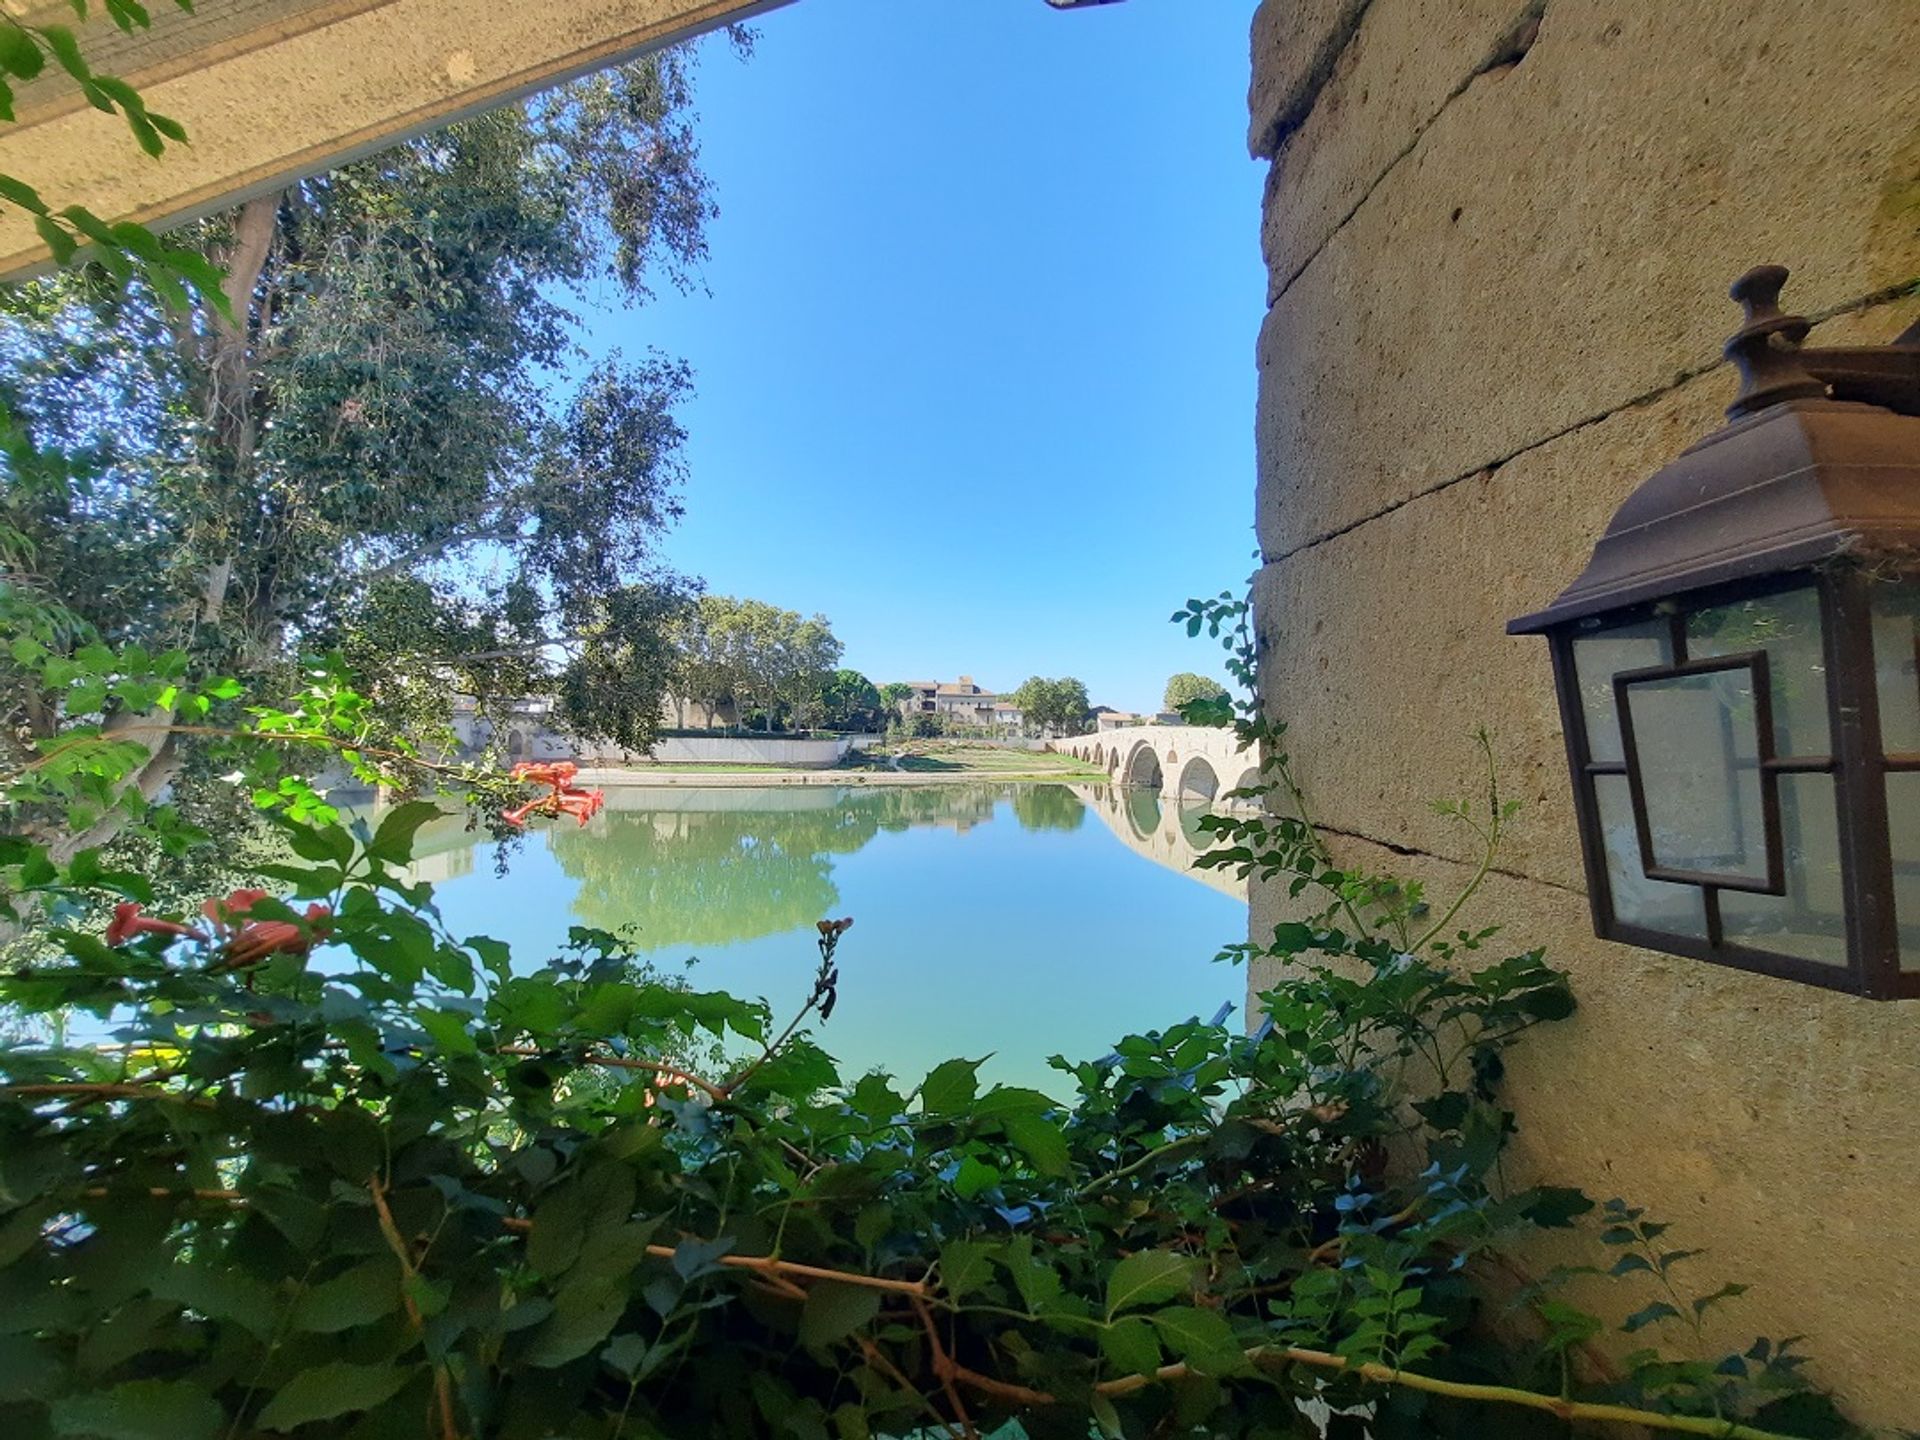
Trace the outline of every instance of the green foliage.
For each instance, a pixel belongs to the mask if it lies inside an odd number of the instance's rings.
[[[1182,672],[1169,677],[1163,696],[1163,710],[1177,713],[1196,701],[1221,701],[1230,698],[1227,689],[1216,681],[1192,672]]]
[[[1033,675],[1016,689],[1010,698],[1021,710],[1027,726],[1039,733],[1056,735],[1077,733],[1085,729],[1090,713],[1090,707],[1085,684],[1071,677],[1048,679]]]
[[[1105,1057],[1053,1061],[1069,1098],[981,1082],[977,1058],[946,1060],[909,1087],[881,1074],[842,1078],[825,1049],[848,921],[822,922],[812,995],[785,1027],[763,1005],[651,976],[614,935],[589,930],[546,965],[516,964],[497,941],[452,935],[403,867],[434,807],[416,803],[349,827],[326,815],[276,820],[292,855],[248,920],[289,926],[293,940],[253,960],[234,933],[139,933],[114,946],[72,922],[89,898],[139,894],[140,882],[16,839],[0,851],[9,903],[48,914],[41,954],[0,980],[0,1000],[45,1023],[0,1051],[0,1411],[10,1433],[541,1436],[921,1433],[930,1422],[983,1434],[1016,1419],[1031,1436],[1317,1434],[1299,1402],[1369,1406],[1379,1435],[1525,1435],[1538,1409],[1730,1436],[1848,1433],[1785,1341],[1711,1355],[1703,1316],[1739,1291],[1679,1288],[1690,1253],[1662,1248],[1660,1226],[1618,1201],[1601,1211],[1600,1249],[1620,1258],[1579,1278],[1633,1289],[1621,1327],[1641,1340],[1674,1331],[1680,1350],[1643,1349],[1617,1380],[1589,1381],[1575,1361],[1606,1324],[1549,1283],[1532,1294],[1538,1340],[1498,1349],[1480,1329],[1474,1260],[1594,1211],[1577,1191],[1505,1184],[1504,1052],[1573,1009],[1566,983],[1534,951],[1494,951],[1487,930],[1399,944],[1425,903],[1413,888],[1321,867],[1308,881],[1327,901],[1319,919],[1281,928],[1264,957],[1292,960],[1254,1033],[1196,1020],[1121,1039]],[[1236,835],[1254,868],[1293,866],[1312,842],[1293,829]],[[355,697],[336,694],[305,717],[354,715]]]
[[[552,698],[556,722],[583,737],[642,749],[655,737],[674,659],[664,635],[692,588],[660,566],[655,542],[678,515],[685,366],[657,356],[605,359],[568,388],[551,377],[573,361],[570,300],[602,280],[641,300],[651,275],[686,284],[702,257],[711,200],[690,126],[690,59],[676,49],[468,121],[175,232],[165,246],[133,227],[113,227],[62,276],[10,291],[0,331],[0,577],[6,593],[0,660],[15,770],[64,740],[74,717],[31,665],[8,663],[7,646],[23,633],[63,660],[90,646],[187,655],[189,676],[235,675],[263,702],[285,707],[302,682],[304,652],[328,652],[372,705],[367,744],[448,752],[454,695],[475,696],[484,716],[527,694]],[[115,694],[101,725],[136,729],[155,743],[123,769],[128,803],[170,792],[186,811],[240,832],[246,801],[208,754],[208,737],[165,728]],[[0,19],[0,67],[31,67],[42,46],[124,112],[137,135],[170,127],[110,76],[87,79],[65,32]],[[113,0],[107,11],[124,25],[146,23],[139,5]]]
[[[840,668],[827,677],[821,688],[820,701],[821,722],[826,728],[845,731],[876,732],[884,728],[883,702],[881,694],[867,677],[855,670]]]
[[[824,615],[804,616],[761,601],[706,594],[681,615],[671,640],[679,658],[674,685],[681,701],[699,704],[710,716],[724,706],[731,706],[743,724],[755,716],[769,732],[781,716],[798,729],[824,718],[829,686],[857,672],[836,672],[844,648]]]

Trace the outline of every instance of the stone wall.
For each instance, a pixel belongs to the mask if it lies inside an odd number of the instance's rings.
[[[1506,786],[1528,805],[1480,913],[1573,972],[1582,1012],[1532,1044],[1514,1067],[1524,1171],[1654,1207],[1682,1246],[1709,1246],[1695,1273],[1754,1285],[1724,1310],[1721,1333],[1806,1334],[1819,1371],[1871,1423],[1920,1425],[1920,1210],[1920,1003],[1874,1003],[1601,942],[1591,935],[1545,645],[1503,635],[1506,618],[1541,607],[1577,572],[1614,507],[1650,471],[1716,425],[1734,387],[1718,346],[1739,321],[1725,286],[1757,262],[1790,265],[1787,307],[1816,319],[1815,343],[1886,341],[1920,315],[1920,2],[1893,0],[1264,0],[1254,22],[1251,144],[1272,166],[1262,230],[1271,283],[1260,339],[1258,611],[1265,701],[1292,726],[1293,749],[1319,813],[1362,858],[1457,883],[1471,842],[1433,814],[1429,801],[1472,790],[1475,726],[1493,729]],[[1255,893],[1255,935],[1278,918],[1278,897]]]

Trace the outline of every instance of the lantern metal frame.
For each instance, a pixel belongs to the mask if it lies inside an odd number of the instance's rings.
[[[1543,634],[1549,641],[1594,930],[1601,938],[1875,999],[1920,998],[1920,969],[1902,970],[1886,778],[1920,770],[1920,754],[1883,751],[1872,623],[1872,588],[1891,577],[1920,578],[1920,324],[1887,346],[1824,350],[1800,347],[1809,325],[1774,304],[1788,272],[1765,266],[1737,281],[1732,294],[1746,306],[1747,322],[1727,346],[1744,379],[1727,425],[1648,480],[1622,505],[1585,572],[1545,610],[1511,621],[1509,634]],[[1644,680],[1748,667],[1754,675],[1756,750],[1768,865],[1766,879],[1662,866],[1656,852],[1626,688]],[[1799,772],[1833,776],[1845,964],[1826,963],[1728,937],[1720,912],[1721,891],[1786,895],[1779,779]],[[1765,651],[1695,657],[1688,650],[1687,614],[1810,587],[1818,597],[1829,741],[1825,755],[1777,754]],[[1694,886],[1701,892],[1705,934],[1696,937],[1621,919],[1616,912],[1596,780],[1626,776],[1641,867],[1649,879]],[[1610,685],[1620,730],[1621,759],[1594,759],[1574,647],[1581,634],[1652,620],[1666,622],[1668,663],[1617,672]]]

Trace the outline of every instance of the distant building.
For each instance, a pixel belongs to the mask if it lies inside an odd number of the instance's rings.
[[[1007,697],[993,693],[976,684],[971,676],[962,675],[956,682],[921,680],[907,682],[913,693],[899,703],[902,717],[931,716],[951,724],[991,729],[1018,730],[1024,722],[1023,712]]]
[[[1103,706],[1095,708],[1094,716],[1098,730],[1103,732],[1133,726],[1152,723],[1152,717],[1118,710]]]

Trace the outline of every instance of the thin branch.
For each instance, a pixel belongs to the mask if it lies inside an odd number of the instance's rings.
[[[418,1272],[411,1253],[398,1229],[386,1200],[386,1188],[377,1174],[369,1177],[368,1185],[383,1238],[403,1269],[401,1298],[412,1329],[418,1335],[424,1331],[424,1318],[412,1293],[411,1284]],[[454,1408],[450,1377],[444,1364],[434,1361],[433,1368],[436,1400],[440,1421],[442,1440],[460,1440]]]
[[[923,1299],[915,1299],[913,1306],[921,1321],[930,1345],[930,1353],[936,1377],[940,1380],[966,1440],[978,1440],[978,1432],[956,1387],[952,1361],[939,1336],[937,1327],[929,1307]]]
[[[1250,1363],[1265,1366],[1299,1365],[1347,1373],[1366,1381],[1386,1386],[1401,1386],[1456,1399],[1517,1406],[1546,1412],[1568,1422],[1589,1421],[1635,1425],[1648,1429],[1716,1437],[1720,1440],[1788,1440],[1792,1437],[1719,1418],[1666,1414],[1623,1405],[1583,1402],[1511,1387],[1450,1381],[1371,1362],[1356,1362],[1333,1353],[1281,1346],[1256,1346],[1243,1352]],[[1132,1394],[1152,1384],[1176,1382],[1195,1375],[1185,1363],[1159,1367],[1152,1375],[1132,1375],[1095,1384],[1094,1392],[1111,1397]],[[955,1378],[978,1391],[1036,1406],[1059,1404],[1056,1396],[996,1381],[955,1366]]]
[[[922,1282],[900,1280],[782,1260],[771,1256],[721,1255],[715,1262],[721,1266],[754,1271],[771,1278],[828,1281],[920,1298],[930,1298],[934,1292]],[[522,1217],[502,1217],[502,1228],[518,1234],[530,1234],[534,1222]],[[676,1253],[675,1247],[657,1244],[646,1247],[646,1254],[657,1258],[672,1259]]]
[[[1088,1182],[1075,1192],[1075,1198],[1084,1199],[1113,1183],[1146,1167],[1168,1154],[1192,1148],[1207,1141],[1212,1135],[1208,1132],[1178,1138],[1149,1151],[1128,1164]]]

